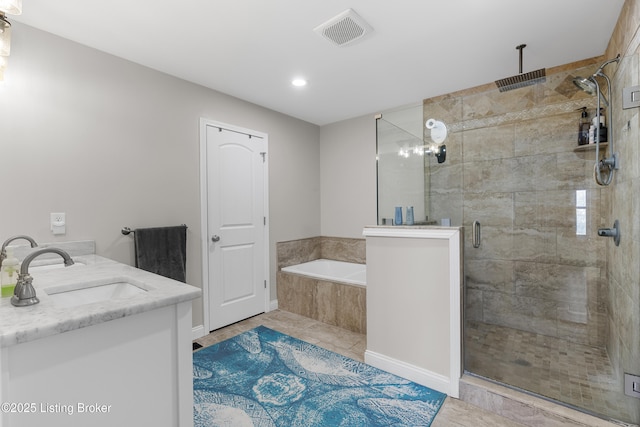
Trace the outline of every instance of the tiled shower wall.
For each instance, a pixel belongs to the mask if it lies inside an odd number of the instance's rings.
[[[619,247],[614,246],[611,241],[607,243],[606,251],[608,264],[608,328],[609,332],[606,342],[609,355],[613,365],[619,373],[625,372],[640,375],[640,200],[638,196],[640,192],[640,108],[621,109],[620,96],[624,87],[640,85],[640,2],[633,0],[627,0],[624,6],[605,55],[609,59],[620,53],[623,58],[619,65],[607,69],[608,74],[613,76],[613,121],[618,143],[616,150],[620,152],[621,164],[620,170],[616,173],[604,212],[606,225],[610,227],[615,219],[619,219],[623,233]],[[635,421],[640,424],[640,401],[630,398],[626,398],[636,403],[632,407],[636,408]]]
[[[606,240],[597,236],[597,228],[605,226],[604,215],[607,189],[597,186],[593,178],[594,151],[576,151],[579,108],[587,106],[592,114],[595,109],[595,98],[577,89],[571,80],[576,76],[590,76],[602,60],[596,59],[547,70],[547,82],[501,94],[493,84],[424,101],[424,117],[445,121],[450,131],[447,141],[447,161],[439,165],[431,158],[430,190],[431,218],[451,218],[452,225],[465,225],[466,319],[516,328],[589,345],[604,346],[607,333]],[[576,190],[586,190],[586,235],[576,235]],[[480,221],[482,241],[478,249],[471,247],[471,231],[473,221]]]

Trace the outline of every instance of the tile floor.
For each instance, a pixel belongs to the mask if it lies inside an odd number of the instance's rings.
[[[366,347],[366,336],[330,325],[299,315],[280,310],[276,310],[271,312],[256,316],[213,332],[201,338],[194,341],[206,347],[258,326],[262,325],[335,352],[359,361],[364,361],[364,354]],[[513,427],[522,425],[457,399],[447,397],[446,401],[432,424],[432,427]]]
[[[616,379],[605,349],[582,345],[555,338],[509,328],[477,322],[468,322],[465,331],[465,366],[470,372],[581,408],[621,421],[630,422],[632,418],[630,405],[635,403],[631,399],[625,398]]]

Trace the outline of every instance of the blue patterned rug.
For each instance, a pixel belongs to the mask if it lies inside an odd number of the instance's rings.
[[[370,366],[261,326],[193,354],[194,376],[194,413],[195,427],[226,426],[280,426],[284,427],[341,426],[429,426],[443,403],[446,395]]]

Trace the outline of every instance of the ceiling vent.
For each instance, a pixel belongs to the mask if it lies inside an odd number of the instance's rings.
[[[337,46],[345,46],[361,39],[373,31],[373,28],[368,24],[352,9],[348,9],[335,17],[316,27],[314,31]]]

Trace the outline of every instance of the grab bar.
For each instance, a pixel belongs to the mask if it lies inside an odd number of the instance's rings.
[[[473,222],[473,247],[475,248],[479,248],[481,243],[481,224],[477,220]]]

